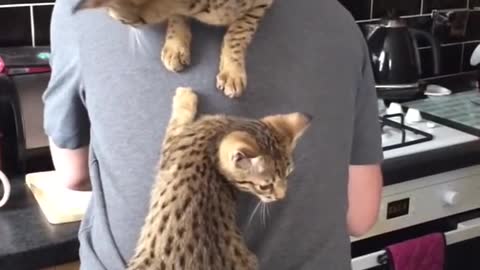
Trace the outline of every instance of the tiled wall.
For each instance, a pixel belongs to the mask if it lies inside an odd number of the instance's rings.
[[[441,71],[441,75],[449,75],[472,70],[476,67],[469,66],[469,60],[473,50],[480,42],[480,0],[338,0],[350,11],[357,21],[360,27],[369,23],[375,23],[380,18],[386,15],[393,10],[399,15],[405,18],[410,26],[430,32],[442,43],[441,54],[442,60]],[[432,77],[432,71],[431,48],[426,44],[420,44],[421,48],[422,65],[423,73],[422,77]],[[450,26],[446,25],[436,27],[432,27],[433,23],[432,15],[438,11],[444,16],[449,12],[456,11],[450,20]],[[463,21],[465,27],[461,27]],[[466,31],[455,31],[458,29]]]
[[[457,18],[468,14],[466,32],[456,36],[448,33],[453,33],[452,29],[446,28],[436,28],[435,35],[442,43],[442,62],[441,75],[452,74],[472,70],[468,60],[473,50],[480,42],[480,0],[338,0],[350,10],[360,26],[364,24],[374,22],[393,9],[400,15],[404,16],[412,27],[418,28],[432,32],[432,12],[439,10],[446,12],[450,10],[469,10],[469,12],[457,13]],[[49,45],[49,26],[53,4],[53,0],[0,0],[0,46],[30,46]],[[421,49],[423,72],[423,78],[432,76],[432,64],[429,56],[431,49],[425,45]]]
[[[53,5],[53,1],[45,0],[0,0],[0,47],[11,46],[32,46],[49,45],[49,31],[50,21]]]

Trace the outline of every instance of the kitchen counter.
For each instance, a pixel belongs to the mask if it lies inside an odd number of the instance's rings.
[[[24,177],[17,177],[9,180],[11,180],[12,190],[10,199],[4,207],[0,209],[0,269],[5,270],[39,269],[78,260],[78,252],[79,244],[77,238],[77,234],[79,227],[79,222],[57,225],[50,224],[46,219],[31,192],[26,185]]]

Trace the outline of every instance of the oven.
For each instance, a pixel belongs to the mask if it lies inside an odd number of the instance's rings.
[[[370,232],[359,238],[351,237],[352,270],[377,270],[390,269],[386,248],[391,245],[435,233],[442,233],[446,241],[446,270],[480,270],[480,141],[478,137],[425,118],[416,111],[411,111],[394,103],[388,108],[380,106],[382,129],[382,142],[384,150],[385,162],[383,166],[385,181],[378,221]]]
[[[357,239],[352,237],[352,266],[354,270],[381,269],[388,269],[384,250],[387,246],[433,233],[438,232],[444,233],[447,246],[447,269],[460,269],[464,270],[473,269],[480,270],[480,258],[478,252],[480,248],[480,165],[455,170],[385,187],[379,215],[379,220],[372,230],[366,235]]]

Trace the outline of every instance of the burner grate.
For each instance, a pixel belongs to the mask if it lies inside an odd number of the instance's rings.
[[[392,114],[380,116],[379,120],[381,124],[382,133],[385,126],[389,126],[398,130],[401,132],[401,141],[396,144],[385,146],[383,147],[383,151],[386,151],[399,148],[408,146],[429,141],[433,139],[433,135],[406,125],[405,124],[405,118],[403,114],[399,113],[397,114]],[[419,136],[421,137],[408,141],[407,140],[407,131]],[[396,118],[400,118],[399,122],[391,120],[391,118]]]

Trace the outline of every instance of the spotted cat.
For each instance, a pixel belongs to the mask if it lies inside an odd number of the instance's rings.
[[[196,118],[197,106],[197,95],[189,88],[178,88],[173,101],[171,117],[162,146],[162,156],[159,161],[158,171],[151,195],[149,210],[140,234],[134,254],[128,265],[129,270],[161,269],[204,270],[223,270],[227,269],[248,270],[258,270],[257,258],[246,246],[235,222],[235,191],[240,190],[252,193],[264,202],[271,202],[285,198],[287,189],[287,177],[293,170],[292,153],[299,139],[310,124],[311,118],[305,114],[297,113],[268,116],[258,120],[220,115],[207,115]]]
[[[167,20],[167,30],[166,39],[161,54],[161,59],[167,69],[176,72],[183,70],[190,62],[192,33],[190,28],[189,19],[193,18],[206,24],[218,26],[226,26],[227,30],[223,40],[219,64],[219,71],[216,77],[217,88],[223,91],[225,95],[232,98],[240,96],[247,85],[246,58],[247,50],[259,25],[259,22],[273,3],[273,0],[83,0],[76,9],[106,7],[111,17],[125,24],[136,26],[146,24],[162,23]]]

